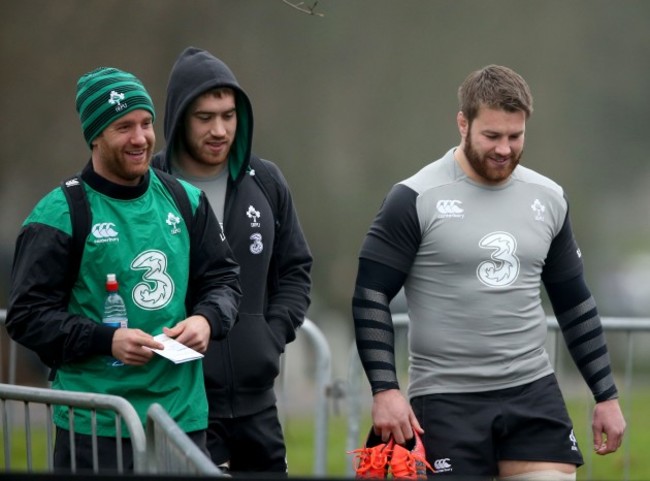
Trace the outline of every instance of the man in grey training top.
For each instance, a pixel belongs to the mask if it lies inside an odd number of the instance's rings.
[[[525,79],[507,67],[491,65],[470,74],[458,89],[460,108],[457,119],[461,143],[408,179],[396,184],[388,194],[362,245],[353,303],[357,347],[373,393],[372,419],[374,432],[384,442],[403,444],[417,433],[422,436],[428,462],[439,475],[494,477],[512,480],[575,480],[576,468],[583,463],[570,420],[545,348],[546,322],[539,291],[543,282],[571,355],[596,400],[593,416],[594,449],[599,455],[615,452],[622,442],[625,425],[611,371],[608,352],[595,302],[585,282],[581,254],[573,235],[563,188],[551,180],[519,164],[524,146],[526,122],[532,112],[532,97]],[[409,313],[409,373],[408,402],[400,392],[395,370],[393,325],[388,303],[404,285]]]

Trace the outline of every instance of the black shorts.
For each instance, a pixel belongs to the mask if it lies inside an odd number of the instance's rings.
[[[554,374],[525,385],[501,390],[475,393],[438,394],[417,397],[410,400],[416,416],[425,431],[423,438],[427,461],[439,474],[457,476],[498,476],[498,461],[503,460],[542,461],[583,465],[583,460],[563,398]]]

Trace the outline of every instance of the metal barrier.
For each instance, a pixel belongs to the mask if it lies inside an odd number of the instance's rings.
[[[633,333],[638,332],[650,333],[650,318],[633,318],[601,317],[603,328],[606,332],[613,332],[617,331],[626,333],[626,357],[623,387],[618,386],[625,401],[620,404],[627,421],[627,435],[628,439],[631,426],[631,410],[630,395],[632,388],[633,366],[634,353],[633,348]],[[357,448],[361,434],[360,427],[362,412],[362,381],[365,377],[354,341],[350,350],[348,366],[348,385],[346,390],[348,399],[348,427],[346,445],[346,452]],[[560,375],[560,355],[566,348],[556,319],[552,316],[547,316],[547,323],[550,333],[553,337],[548,338],[555,347],[549,354],[557,374]],[[404,313],[393,313],[393,320],[397,335],[400,330],[405,331],[408,327],[408,315]],[[623,468],[624,480],[630,479],[630,443],[623,442],[624,455]],[[593,464],[593,451],[588,448],[585,452],[585,467],[587,471],[587,479],[591,479]],[[346,464],[346,475],[352,477],[355,473],[351,462]],[[590,421],[587,425],[587,436],[591,436]],[[587,406],[587,417],[591,415],[591,406]],[[396,345],[396,349],[401,346]]]
[[[305,336],[312,348],[315,359],[315,367],[316,399],[314,407],[315,430],[314,435],[314,465],[313,474],[318,477],[326,474],[329,427],[329,411],[328,404],[332,381],[331,352],[326,338],[314,322],[306,318],[297,332],[298,337]],[[9,363],[8,376],[9,384],[15,384],[17,363],[16,343],[9,339]],[[287,370],[283,368],[279,379],[279,386],[280,392],[287,385],[286,376]],[[0,324],[4,325],[6,318],[6,310],[0,309]],[[2,367],[2,359],[0,355],[0,381],[3,381],[4,371]],[[158,409],[154,409],[155,420],[151,420],[153,425],[159,419]],[[205,467],[200,464],[195,467],[199,471]],[[283,355],[282,364],[286,361]],[[279,402],[279,409],[283,408]]]
[[[328,399],[331,388],[332,378],[331,369],[331,351],[326,338],[314,322],[306,317],[296,336],[306,335],[314,350],[313,352],[316,360],[315,379],[317,390],[317,395],[315,405],[314,464],[313,475],[318,476],[326,475],[327,445],[329,429],[328,423],[329,419]],[[286,379],[287,369],[282,368],[279,383],[280,393],[287,383]],[[283,355],[282,364],[286,363]],[[281,401],[278,408],[282,407]]]
[[[70,418],[71,450],[74,454],[74,408],[83,408],[91,410],[92,428],[92,442],[93,472],[98,473],[98,456],[96,426],[96,414],[99,409],[115,412],[115,424],[117,432],[117,469],[120,473],[124,472],[121,441],[122,421],[124,421],[130,436],[133,451],[134,473],[146,473],[146,444],[144,430],[139,418],[133,406],[124,399],[117,396],[78,392],[65,391],[5,384],[0,384],[0,412],[2,420],[2,436],[4,447],[4,457],[5,471],[11,471],[11,449],[13,434],[8,414],[8,402],[23,402],[24,412],[25,449],[27,456],[27,471],[34,472],[31,417],[33,416],[32,404],[42,405],[45,409],[46,443],[48,471],[53,471],[52,454],[54,443],[52,424],[52,405],[61,405],[69,407]],[[73,473],[77,471],[75,456],[71,456],[71,469]]]
[[[180,428],[159,403],[153,403],[147,411],[146,436],[146,448],[148,472],[152,474],[188,474],[216,476],[226,476],[211,460]]]
[[[17,434],[11,427],[8,412],[8,402],[22,402],[24,406],[24,425],[26,461],[26,470],[31,473],[35,471],[34,464],[34,437],[32,420],[33,416],[32,404],[40,404],[44,409],[45,418],[41,420],[46,429],[46,453],[47,472],[53,472],[53,451],[54,441],[52,420],[52,405],[63,405],[69,407],[71,419],[69,429],[70,433],[71,451],[75,450],[73,420],[74,407],[91,409],[93,473],[99,474],[99,456],[96,429],[96,413],[98,409],[114,411],[117,434],[117,472],[124,473],[130,469],[125,469],[122,457],[122,419],[128,430],[133,451],[134,474],[190,474],[216,476],[225,475],[172,419],[162,406],[156,403],[152,404],[147,413],[146,434],[138,416],[131,404],[122,397],[89,393],[64,391],[41,388],[0,384],[0,415],[3,427],[2,432],[5,472],[12,471],[11,453],[12,444]],[[73,473],[77,472],[75,456],[71,456],[71,469]]]

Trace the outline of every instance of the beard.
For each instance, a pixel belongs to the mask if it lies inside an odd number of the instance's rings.
[[[181,147],[189,157],[192,163],[202,167],[203,168],[213,168],[227,162],[229,152],[231,147],[229,146],[226,154],[225,159],[212,155],[208,152],[206,150],[205,144],[199,139],[192,139],[184,138],[182,142]]]
[[[465,140],[464,153],[469,163],[476,174],[490,184],[495,184],[500,183],[508,179],[520,161],[523,154],[523,149],[518,153],[513,152],[509,160],[502,165],[497,166],[488,159],[488,155],[479,153],[474,147],[471,140],[471,129]]]
[[[100,151],[99,157],[103,174],[99,174],[108,178],[111,182],[118,183],[124,182],[129,183],[137,183],[138,180],[147,173],[151,162],[152,152],[152,143],[143,148],[144,152],[144,157],[138,161],[134,161],[128,158],[126,154],[117,147],[109,145],[103,144],[99,147]]]

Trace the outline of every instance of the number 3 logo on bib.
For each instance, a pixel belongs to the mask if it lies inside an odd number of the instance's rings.
[[[175,288],[173,280],[167,274],[167,257],[163,252],[155,250],[150,250],[140,254],[131,264],[131,269],[144,271],[141,277],[143,281],[137,284],[132,291],[132,298],[135,304],[146,310],[154,310],[159,309],[167,305],[171,300],[173,296]]]
[[[488,234],[481,239],[479,243],[479,247],[493,251],[489,259],[480,263],[477,269],[477,276],[480,281],[487,286],[497,288],[509,286],[517,279],[520,269],[520,262],[515,253],[517,246],[516,239],[509,233],[500,231]]]

